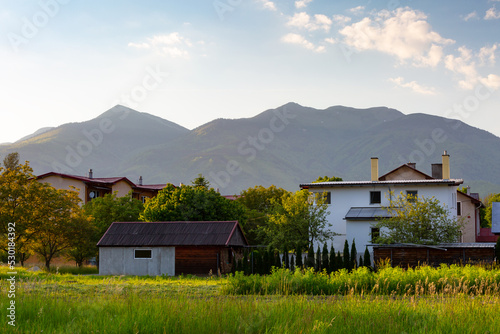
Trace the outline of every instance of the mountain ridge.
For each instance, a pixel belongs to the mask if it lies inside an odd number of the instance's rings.
[[[500,176],[495,167],[500,164],[500,138],[486,131],[472,127],[462,122],[422,113],[406,115],[397,110],[385,107],[375,107],[362,109],[340,106],[316,109],[291,102],[274,109],[268,109],[252,117],[232,119],[216,119],[190,130],[162,118],[118,105],[89,121],[64,124],[15,144],[0,146],[0,155],[4,156],[13,151],[19,151],[22,160],[29,160],[36,174],[52,171],[83,175],[91,168],[100,176],[126,176],[133,180],[142,175],[145,183],[188,183],[200,172],[224,194],[234,194],[259,184],[266,186],[273,184],[292,190],[297,189],[299,183],[309,182],[321,175],[338,176],[348,180],[369,179],[369,157],[379,156],[381,174],[411,160],[416,163],[419,170],[430,174],[430,163],[439,162],[443,150],[448,150],[452,160],[452,176],[463,178],[477,193],[500,192]]]

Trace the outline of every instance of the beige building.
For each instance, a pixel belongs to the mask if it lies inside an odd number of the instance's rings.
[[[41,175],[36,178],[40,182],[48,183],[53,187],[57,189],[75,189],[79,192],[79,196],[83,205],[95,198],[116,192],[117,197],[123,197],[132,191],[132,197],[145,202],[146,198],[151,198],[156,196],[158,192],[166,186],[165,184],[143,185],[141,176],[137,185],[125,177],[94,178],[92,168],[87,176],[79,176],[52,172]]]
[[[479,199],[479,194],[475,193],[470,193],[469,187],[466,194],[460,191],[457,191],[457,217],[465,219],[464,229],[462,231],[462,242],[467,243],[472,243],[478,241],[476,236],[479,236],[481,227],[480,226],[480,217],[479,208],[483,205]]]

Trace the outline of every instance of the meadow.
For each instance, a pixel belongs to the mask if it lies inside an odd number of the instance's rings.
[[[7,310],[10,300],[7,295],[9,287],[7,268],[0,268],[0,284],[3,292],[0,300],[1,318],[0,329],[2,333],[396,333],[494,333],[500,330],[500,287],[500,268],[479,266],[443,266],[439,268],[423,267],[405,270],[387,266],[374,273],[362,267],[352,272],[340,271],[333,275],[303,271],[276,270],[268,276],[245,276],[238,274],[228,277],[146,277],[79,275],[61,273],[31,272],[18,267],[16,278],[16,327],[8,325]]]

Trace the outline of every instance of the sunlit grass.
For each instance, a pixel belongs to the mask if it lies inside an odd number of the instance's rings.
[[[27,333],[71,333],[306,333],[472,333],[497,332],[500,327],[500,298],[497,290],[487,286],[498,284],[498,269],[476,267],[448,267],[436,268],[423,267],[415,270],[392,268],[373,273],[368,271],[340,272],[333,276],[308,272],[280,272],[260,278],[282,288],[274,290],[269,286],[266,293],[239,295],[227,294],[233,283],[231,278],[205,277],[150,277],[78,275],[31,272],[20,268],[16,277],[16,328],[11,328],[1,311],[0,332]],[[292,293],[302,283],[311,290],[314,284],[328,284],[332,279],[337,281],[337,289],[343,284],[342,292],[332,295],[322,294],[321,288],[315,295]],[[0,286],[4,292],[8,285],[6,268],[0,268]],[[10,299],[3,293],[0,299],[0,309],[5,311]],[[443,288],[432,288],[433,281],[440,281]],[[403,281],[406,291],[395,283],[398,279]],[[475,283],[484,286],[471,289]],[[256,283],[257,277],[251,277]]]

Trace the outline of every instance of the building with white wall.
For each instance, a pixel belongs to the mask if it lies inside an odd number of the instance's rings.
[[[421,197],[433,197],[448,209],[451,217],[457,217],[457,187],[463,183],[463,179],[451,179],[450,173],[449,155],[445,152],[442,157],[442,164],[432,164],[432,177],[417,170],[415,164],[407,163],[381,176],[378,172],[378,158],[371,158],[371,181],[356,181],[324,182],[300,184],[301,189],[308,189],[312,192],[329,193],[328,221],[331,225],[331,230],[339,235],[333,238],[333,245],[336,251],[342,250],[346,239],[351,244],[354,238],[359,254],[365,251],[365,246],[372,244],[372,235],[379,232],[374,226],[377,222],[377,218],[387,216],[388,212],[381,207],[389,206],[391,196],[396,196],[400,194],[411,194]],[[368,246],[369,251],[372,252],[372,248]]]

